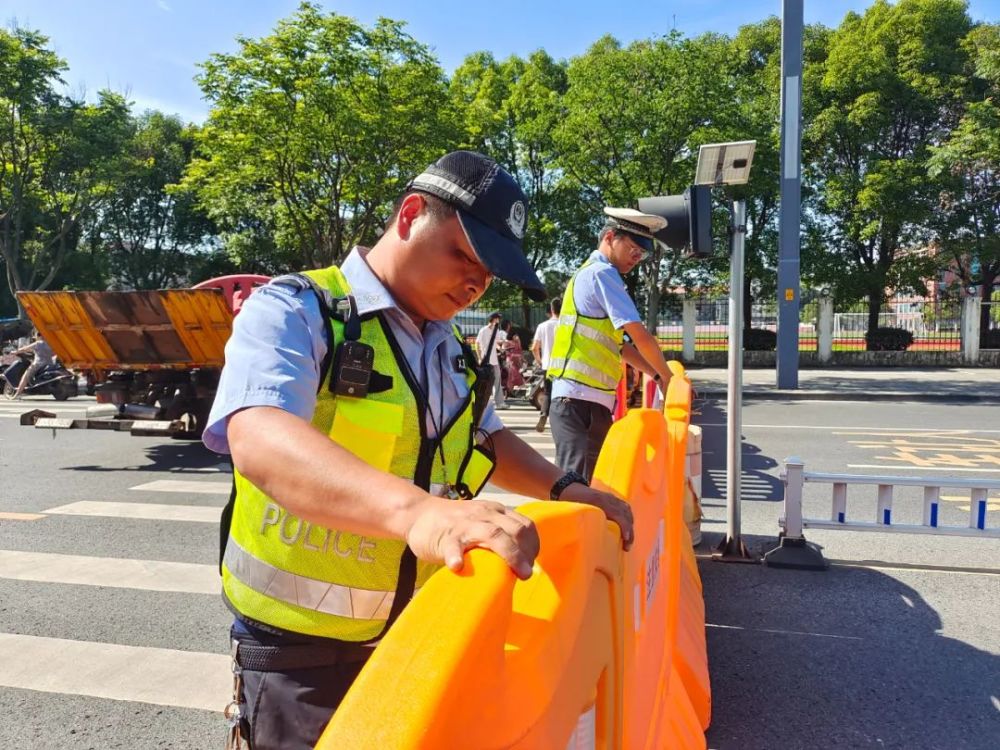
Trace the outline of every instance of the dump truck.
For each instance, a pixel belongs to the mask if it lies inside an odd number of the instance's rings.
[[[54,351],[63,365],[84,375],[99,404],[116,407],[92,410],[85,419],[62,419],[38,410],[25,415],[22,423],[48,428],[83,428],[128,431],[135,435],[163,435],[185,439],[198,439],[204,430],[224,361],[224,346],[230,335],[234,317],[254,289],[270,281],[268,276],[239,275],[209,279],[189,289],[142,291],[90,291],[18,292],[18,299],[32,323]]]

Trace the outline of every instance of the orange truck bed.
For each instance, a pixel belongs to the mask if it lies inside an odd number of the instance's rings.
[[[233,317],[222,292],[215,289],[116,292],[18,292],[18,298],[32,322],[66,368],[101,371],[116,370],[185,369],[223,366],[224,346],[231,332]]]

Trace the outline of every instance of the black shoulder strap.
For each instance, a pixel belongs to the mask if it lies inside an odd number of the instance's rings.
[[[230,533],[236,497],[235,469],[230,456],[231,488],[229,498],[221,513],[220,524],[220,540],[219,571],[220,577],[222,574],[222,566]]]
[[[285,286],[300,291],[311,290],[316,298],[325,324],[323,328],[324,337],[327,345],[327,351],[320,368],[320,389],[325,379],[333,360],[335,347],[329,323],[331,319],[350,325],[358,317],[350,314],[351,310],[357,310],[351,294],[345,297],[334,297],[330,290],[323,287],[305,274],[297,273],[275,278],[271,283]],[[352,331],[345,331],[345,335],[349,338]],[[356,324],[360,330],[360,320]]]

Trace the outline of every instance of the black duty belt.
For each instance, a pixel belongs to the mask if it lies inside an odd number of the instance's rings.
[[[268,646],[260,645],[237,638],[239,644],[236,653],[236,661],[243,670],[266,672],[276,672],[301,669],[327,667],[336,665],[362,662],[368,659],[374,650],[374,645],[367,646],[345,643],[317,644],[300,644],[277,646]]]

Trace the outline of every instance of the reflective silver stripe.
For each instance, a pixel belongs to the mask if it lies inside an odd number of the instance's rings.
[[[576,315],[572,315],[564,314],[559,317],[558,322],[559,325],[573,326],[576,323],[577,317]]]
[[[568,360],[564,358],[557,358],[550,361],[550,370],[559,370],[565,367],[563,374],[557,377],[565,377],[567,372],[577,372],[587,376],[600,383],[608,390],[614,390],[618,383],[618,379],[612,379],[600,370],[578,360]]]
[[[474,195],[455,183],[443,177],[430,173],[426,172],[421,174],[412,181],[411,186],[418,189],[424,186],[431,186],[442,190],[461,202],[467,207],[472,205],[475,199]]]
[[[224,563],[230,574],[248,587],[261,594],[302,608],[353,619],[387,620],[394,598],[394,592],[369,590],[349,587],[305,577],[282,570],[256,558],[242,548],[230,537],[227,544]]]
[[[589,339],[599,344],[616,355],[620,352],[620,346],[617,341],[603,333],[585,324],[579,324],[574,330],[574,335],[580,335]]]

